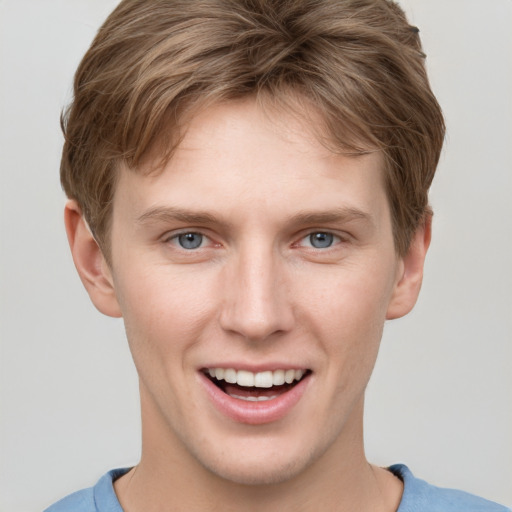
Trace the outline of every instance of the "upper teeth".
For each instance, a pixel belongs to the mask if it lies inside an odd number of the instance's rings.
[[[285,370],[281,369],[273,371],[266,371],[255,373],[244,370],[237,370],[230,368],[209,368],[208,372],[211,377],[220,380],[224,380],[229,383],[236,384],[246,387],[271,388],[274,385],[282,385],[286,383],[290,384],[295,380],[300,380],[304,374],[304,370],[298,369],[293,369]]]

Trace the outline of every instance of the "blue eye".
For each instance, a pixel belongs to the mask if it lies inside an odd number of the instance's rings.
[[[334,241],[334,236],[332,233],[320,232],[311,233],[308,237],[310,245],[315,248],[320,249],[331,247]]]
[[[203,234],[198,233],[189,232],[191,233],[185,233],[177,235],[176,238],[180,246],[185,249],[190,250],[196,249],[200,247],[203,243]]]

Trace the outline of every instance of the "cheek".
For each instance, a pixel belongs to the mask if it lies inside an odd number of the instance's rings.
[[[156,269],[146,268],[143,272],[137,273],[132,272],[129,276],[120,276],[116,287],[124,319],[128,339],[134,358],[138,358],[139,352],[144,352],[144,357],[155,357],[163,364],[167,355],[182,351],[196,344],[204,333],[205,326],[212,317],[214,295],[209,281],[189,273],[170,273],[169,269],[163,268]]]
[[[327,357],[326,362],[332,373],[329,378],[335,379],[341,387],[347,386],[349,382],[363,382],[368,379],[376,359],[380,343],[388,305],[392,291],[392,281],[389,277],[390,273],[380,268],[370,272],[365,265],[365,269],[344,269],[332,273],[329,279],[318,279],[310,282],[310,293],[304,296],[305,307],[302,312],[303,317],[308,319],[309,328],[314,331],[315,338],[319,340]],[[343,378],[339,379],[342,372]]]
[[[330,337],[335,337],[349,331],[355,334],[380,330],[385,320],[386,313],[393,289],[393,274],[389,268],[373,268],[366,265],[362,267],[350,267],[334,269],[323,274],[306,274],[302,276],[303,287],[301,302],[305,305],[304,314],[310,312],[312,317],[322,319],[321,324]]]

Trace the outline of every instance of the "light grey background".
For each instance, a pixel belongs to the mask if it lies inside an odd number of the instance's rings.
[[[448,127],[447,141],[432,194],[435,213],[434,234],[422,295],[415,311],[407,318],[387,324],[379,361],[368,391],[366,425],[368,459],[383,465],[405,461],[417,475],[439,485],[461,488],[512,505],[512,149],[512,0],[402,0],[412,22],[420,27],[433,86],[445,111]],[[38,511],[71,491],[92,484],[108,469],[138,462],[140,433],[136,373],[131,362],[120,321],[105,318],[94,310],[74,271],[62,224],[63,195],[58,182],[59,153],[62,141],[58,118],[61,107],[68,101],[73,72],[99,26],[116,2],[111,0],[0,0],[0,133],[1,365],[0,512]]]

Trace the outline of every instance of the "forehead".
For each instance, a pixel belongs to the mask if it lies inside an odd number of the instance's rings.
[[[142,210],[163,205],[198,208],[238,215],[251,208],[261,214],[270,210],[295,215],[298,208],[314,210],[331,209],[339,207],[373,211],[383,207],[384,188],[382,155],[377,152],[356,156],[351,156],[333,152],[319,137],[323,129],[321,116],[311,108],[297,112],[266,108],[251,98],[219,104],[200,111],[188,123],[182,139],[164,168],[156,173],[135,173],[122,168],[114,199],[114,209],[129,205],[134,215]],[[384,212],[374,211],[376,217]]]
[[[280,153],[288,151],[316,159],[331,159],[337,156],[357,156],[372,153],[367,142],[354,142],[351,128],[344,133],[343,127],[333,130],[317,108],[308,100],[297,93],[290,92],[273,98],[264,93],[259,97],[250,96],[238,99],[221,102],[205,107],[200,102],[197,108],[192,107],[190,113],[184,117],[184,136],[178,146],[179,153],[190,150],[196,153],[200,150],[216,151],[225,156],[225,146],[230,145],[229,154],[234,154],[237,148],[245,146],[246,151],[251,144],[259,144],[261,157],[267,156],[272,149],[279,149]],[[381,154],[376,150],[374,159],[381,159]]]

